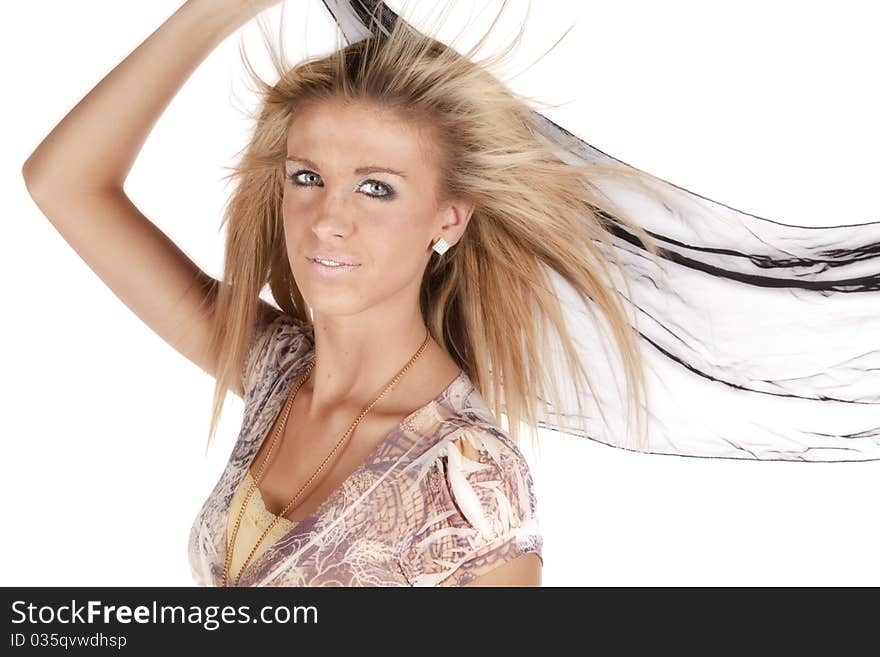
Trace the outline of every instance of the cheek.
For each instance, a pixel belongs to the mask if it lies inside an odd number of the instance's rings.
[[[414,267],[422,265],[430,239],[429,232],[429,221],[419,214],[421,208],[401,206],[384,212],[380,212],[366,222],[361,230],[362,233],[390,265],[407,272]]]
[[[282,222],[285,242],[291,255],[304,243],[315,247],[316,242],[315,235],[308,236],[311,215],[308,205],[296,199],[295,195],[285,195],[282,201]]]
[[[305,216],[306,207],[301,200],[297,200],[295,195],[285,193],[282,200],[282,215],[285,228],[292,228],[294,224],[294,218]]]

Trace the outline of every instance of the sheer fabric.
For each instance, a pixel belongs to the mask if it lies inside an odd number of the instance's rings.
[[[806,461],[862,461],[880,457],[880,222],[819,228],[792,226],[748,214],[644,173],[644,182],[597,180],[595,184],[607,198],[661,242],[663,258],[656,262],[613,214],[607,216],[613,247],[625,268],[631,296],[619,279],[616,287],[626,301],[632,326],[637,330],[647,375],[648,452],[684,456]],[[566,323],[593,384],[589,394],[575,392],[573,378],[555,346],[547,361],[565,396],[558,409],[540,399],[538,413],[541,428],[629,449],[635,446],[635,428],[626,423],[626,390],[622,389],[622,371],[601,318],[593,308],[586,307],[554,272],[548,272],[565,309]],[[370,29],[388,31],[398,16],[385,5],[375,22],[376,0],[323,1],[349,44],[367,37]],[[564,161],[615,165],[624,170],[639,171],[591,146],[534,110],[536,132]]]
[[[797,461],[866,461],[880,458],[880,222],[817,228],[789,225],[753,216],[647,174],[641,181],[600,179],[595,183],[613,204],[648,230],[662,245],[662,258],[655,260],[611,213],[606,216],[614,253],[623,262],[629,288],[617,281],[645,360],[648,389],[648,452],[680,456]],[[503,432],[464,372],[437,399],[410,415],[345,483],[310,516],[275,539],[245,570],[239,586],[342,585],[446,586],[466,583],[503,562],[542,548],[535,493],[528,465],[514,442]],[[261,319],[254,329],[244,373],[245,419],[229,464],[193,524],[189,546],[191,571],[198,584],[218,584],[225,556],[228,518],[233,496],[296,378],[304,371],[314,345],[309,330],[278,312]],[[622,371],[599,313],[582,303],[556,274],[548,272],[565,310],[567,325],[593,384],[590,394],[578,394],[568,384],[574,379],[556,349],[545,360],[565,393],[559,408],[537,399],[541,428],[629,449],[635,436],[627,423]],[[567,161],[606,164],[637,170],[584,142],[538,112],[532,112],[536,133]],[[369,22],[375,0],[323,1],[349,43],[365,38],[371,28],[387,30],[397,16],[385,6],[378,26]],[[468,459],[457,447],[462,440],[478,451],[479,460]]]
[[[240,579],[229,582],[238,586],[453,586],[465,584],[498,566],[532,551],[541,558],[543,543],[533,479],[527,461],[511,437],[502,430],[463,370],[437,397],[402,420],[367,457],[359,467],[310,514],[264,540],[265,548],[245,567]],[[245,412],[241,431],[225,470],[194,520],[189,539],[189,561],[194,581],[201,586],[221,585],[229,538],[250,466],[295,384],[315,357],[313,329],[275,309],[259,319],[252,331],[242,373]],[[239,537],[233,556],[234,574],[265,525],[249,540]]]

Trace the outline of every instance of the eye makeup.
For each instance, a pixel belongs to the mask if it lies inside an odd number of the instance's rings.
[[[390,200],[396,197],[396,191],[387,183],[374,179],[367,179],[358,186],[369,185],[375,185],[385,190],[384,192],[378,194],[368,193],[366,195],[372,198],[385,201]],[[290,182],[296,186],[300,187],[323,186],[321,185],[315,185],[301,182],[300,176],[306,174],[319,175],[307,169],[300,169],[286,176]]]

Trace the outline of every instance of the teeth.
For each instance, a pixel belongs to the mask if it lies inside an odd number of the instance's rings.
[[[316,259],[316,261],[322,264],[329,266],[341,266],[346,264],[348,263],[341,263],[333,261],[328,260]]]

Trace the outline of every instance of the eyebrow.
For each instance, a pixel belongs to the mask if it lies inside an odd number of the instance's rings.
[[[359,175],[363,174],[379,172],[392,174],[404,178],[408,177],[403,172],[386,167],[383,167],[375,165],[365,165],[354,170],[354,173]],[[313,168],[318,169],[319,167],[313,162],[307,158],[291,155],[286,157],[286,161],[299,162]]]

